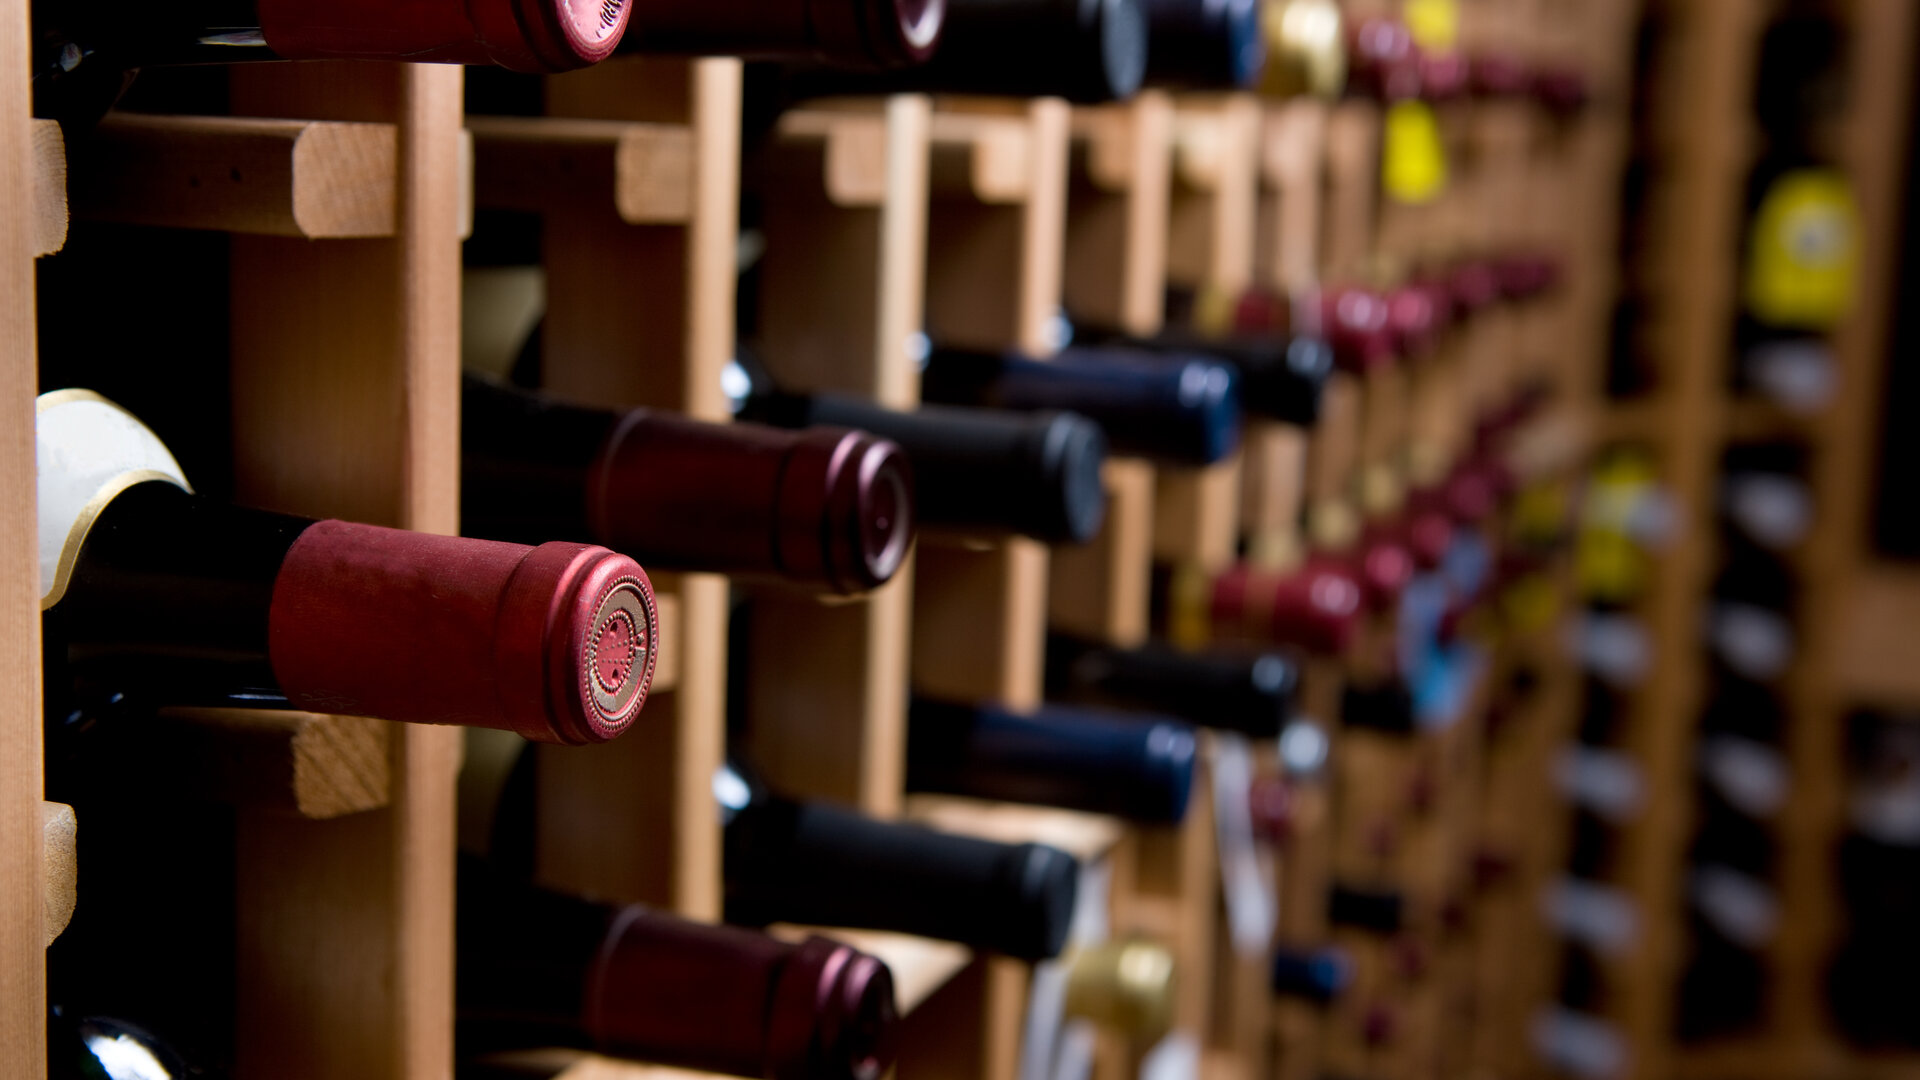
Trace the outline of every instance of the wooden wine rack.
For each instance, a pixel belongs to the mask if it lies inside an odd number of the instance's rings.
[[[1634,1046],[1633,1077],[1911,1075],[1914,1058],[1857,1052],[1839,1040],[1825,1003],[1825,965],[1839,939],[1834,853],[1845,825],[1845,715],[1859,705],[1912,705],[1912,650],[1891,627],[1911,621],[1920,603],[1900,571],[1872,565],[1865,538],[1873,471],[1871,403],[1884,379],[1906,142],[1912,118],[1908,77],[1915,46],[1916,17],[1909,5],[1873,0],[1837,5],[1851,43],[1847,117],[1837,134],[1837,165],[1850,177],[1860,217],[1859,287],[1849,316],[1833,336],[1838,387],[1832,400],[1811,417],[1793,417],[1761,401],[1728,398],[1731,329],[1737,308],[1742,195],[1759,136],[1749,108],[1761,33],[1774,5],[1758,1],[1717,5],[1647,5],[1663,15],[1653,53],[1668,86],[1641,137],[1659,151],[1664,169],[1648,206],[1669,228],[1640,271],[1670,292],[1682,281],[1689,299],[1648,346],[1663,381],[1656,395],[1617,407],[1607,421],[1615,438],[1651,448],[1660,461],[1661,482],[1686,513],[1678,542],[1662,558],[1647,610],[1658,662],[1633,714],[1631,746],[1647,771],[1648,811],[1629,836],[1624,881],[1643,911],[1646,936],[1618,973],[1617,1016]],[[1819,512],[1811,535],[1789,561],[1801,585],[1795,622],[1797,660],[1782,685],[1787,717],[1781,749],[1791,770],[1790,808],[1771,824],[1779,849],[1780,932],[1765,954],[1770,976],[1763,1033],[1696,1044],[1678,1044],[1672,1034],[1683,902],[1684,843],[1691,833],[1694,744],[1704,691],[1697,656],[1701,607],[1712,567],[1716,470],[1726,445],[1792,439],[1810,450],[1807,480]]]
[[[35,328],[32,257],[59,249],[68,201],[82,220],[232,233],[232,386],[237,496],[259,505],[449,533],[457,528],[461,244],[478,208],[540,215],[546,385],[573,397],[726,419],[722,372],[734,352],[738,204],[743,189],[761,201],[761,358],[786,387],[855,393],[898,408],[919,400],[914,338],[1051,353],[1060,313],[1145,334],[1161,327],[1166,288],[1230,293],[1255,283],[1293,293],[1323,282],[1395,284],[1410,264],[1543,244],[1567,257],[1567,284],[1554,299],[1477,322],[1420,371],[1338,377],[1314,431],[1255,421],[1235,458],[1204,470],[1111,461],[1107,525],[1087,547],[1053,550],[1020,538],[925,535],[895,582],[852,602],[752,589],[745,744],[783,790],[1000,839],[1041,839],[1076,853],[1109,883],[1108,922],[1166,942],[1182,966],[1174,1052],[1100,1035],[1093,1075],[1134,1077],[1145,1059],[1206,1080],[1424,1078],[1440,1063],[1508,1076],[1536,1072],[1523,1032],[1551,985],[1542,933],[1528,929],[1557,850],[1525,823],[1552,816],[1545,774],[1575,707],[1566,663],[1545,646],[1494,658],[1544,671],[1547,689],[1505,736],[1483,728],[1481,706],[1451,730],[1402,742],[1339,736],[1333,779],[1299,791],[1298,831],[1281,857],[1279,939],[1308,946],[1326,940],[1325,894],[1335,872],[1408,891],[1429,970],[1409,976],[1386,946],[1360,941],[1361,994],[1327,1012],[1267,998],[1265,959],[1235,952],[1221,918],[1211,766],[1203,762],[1187,822],[1178,827],[903,793],[907,694],[1037,705],[1048,625],[1125,646],[1146,638],[1154,564],[1216,572],[1244,552],[1265,566],[1290,567],[1327,542],[1309,525],[1348,505],[1424,437],[1463,449],[1469,414],[1436,406],[1478,387],[1483,407],[1530,375],[1556,386],[1556,427],[1587,417],[1613,285],[1606,238],[1619,156],[1626,0],[1462,0],[1463,42],[1581,63],[1600,90],[1596,109],[1552,122],[1526,104],[1442,106],[1459,179],[1433,205],[1382,205],[1377,105],[1151,92],[1118,107],[917,97],[817,103],[786,114],[761,146],[741,146],[742,74],[735,60],[624,60],[545,81],[542,117],[464,116],[459,69],[365,64],[262,66],[231,74],[232,117],[116,115],[89,140],[69,184],[56,128],[26,119],[24,5],[9,25],[0,111],[5,269],[0,322],[11,329],[0,484],[13,556],[0,660],[11,666],[0,765],[0,1074],[43,1075],[43,948],[73,862],[43,840],[38,635],[30,557]],[[452,891],[461,743],[457,732],[337,717],[178,717],[181,768],[238,805],[239,1080],[447,1080],[453,1076]],[[652,702],[627,738],[589,749],[539,748],[538,876],[553,886],[719,918],[722,845],[710,781],[726,750],[730,586],[719,576],[658,574],[662,645]],[[899,935],[848,934],[892,964],[906,1018],[899,1073],[906,1080],[1020,1080],[1033,974],[1027,965]],[[1438,914],[1483,840],[1514,851],[1514,879],[1473,901],[1469,934],[1442,934]],[[684,1072],[539,1051],[490,1062],[507,1075],[661,1080]],[[1334,726],[1347,664],[1309,663],[1303,711]],[[1368,1046],[1363,1031],[1376,1004],[1406,1018],[1393,1046]],[[1415,775],[1431,781],[1432,804],[1409,809],[1397,798]],[[1351,0],[1350,15],[1398,11],[1390,0]],[[1399,838],[1384,856],[1367,839],[1377,823]],[[204,778],[198,756],[246,762]]]

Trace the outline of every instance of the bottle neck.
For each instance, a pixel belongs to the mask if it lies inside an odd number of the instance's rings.
[[[45,624],[51,653],[63,653],[69,673],[83,695],[124,693],[160,704],[271,707],[286,702],[269,661],[269,614],[277,578],[291,546],[314,523],[309,519],[219,504],[190,494],[169,482],[143,482],[126,489],[105,506],[86,534],[62,597],[47,613]]]

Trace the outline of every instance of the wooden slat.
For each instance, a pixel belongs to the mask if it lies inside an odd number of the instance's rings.
[[[841,391],[866,396],[894,408],[910,408],[918,402],[918,373],[907,349],[921,322],[926,235],[929,105],[923,97],[900,97],[871,112],[794,112],[783,118],[766,170],[755,179],[762,196],[767,249],[761,264],[760,355],[781,385],[799,391]],[[750,653],[749,736],[755,763],[781,790],[844,802],[880,816],[897,815],[903,776],[913,577],[911,563],[889,584],[857,602],[821,602],[783,590],[763,590],[754,600]]]
[[[555,117],[684,126],[693,138],[692,205],[685,225],[626,225],[607,204],[554,208],[545,218],[544,238],[548,285],[544,367],[547,386],[558,393],[611,404],[665,406],[708,421],[728,417],[719,375],[732,355],[742,73],[737,60],[683,60],[627,59],[548,80],[546,104]],[[538,874],[555,887],[659,905],[696,919],[717,919],[720,907],[719,828],[710,784],[724,754],[728,602],[726,581],[714,575],[656,575],[656,587],[679,600],[679,675],[675,689],[650,701],[634,737],[579,750],[541,748]]]
[[[847,928],[809,927],[775,924],[767,929],[771,935],[795,942],[815,934],[828,937],[874,956],[886,963],[893,976],[897,1008],[902,1016],[910,1014],[962,971],[973,959],[972,951],[961,945],[898,933]]]
[[[101,123],[91,139],[76,151],[71,166],[71,207],[75,217],[118,223],[315,239],[392,237],[395,231],[397,138],[393,124],[238,117],[189,117],[115,113]]]
[[[0,405],[12,419],[0,424],[0,560],[12,570],[0,576],[0,1074],[32,1079],[46,1075],[44,931],[41,873],[42,724],[40,623],[36,574],[34,408],[36,365],[33,187],[27,60],[29,21],[24,7],[16,7],[0,29],[0,146],[0,195],[7,210],[0,214]]]
[[[610,196],[613,211],[622,222],[633,225],[684,225],[690,221],[693,203],[694,133],[684,124],[554,118],[473,117],[467,122],[474,139],[476,178],[474,197],[480,206],[535,212],[572,208],[584,200]]]
[[[383,125],[396,135],[387,182],[397,221],[393,239],[316,244],[273,237],[237,237],[233,249],[233,388],[237,496],[256,504],[450,534],[457,524],[458,296],[461,72],[456,68],[328,64],[234,74],[235,110]],[[393,790],[389,808],[321,822],[243,814],[238,835],[239,1077],[442,1077],[451,1071],[454,784],[459,748],[457,730],[397,725],[388,731]]]
[[[249,813],[283,813],[317,820],[388,807],[392,793],[391,763],[388,748],[391,726],[376,720],[289,711],[219,709],[163,711],[154,748],[157,771],[166,773],[179,791],[198,798],[244,806]]]

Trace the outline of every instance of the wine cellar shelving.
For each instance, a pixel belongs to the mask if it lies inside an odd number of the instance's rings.
[[[1907,127],[1916,13],[1902,0],[1847,0],[1856,110],[1837,138],[1861,208],[1861,291],[1834,344],[1842,381],[1826,411],[1798,422],[1725,398],[1744,180],[1755,150],[1744,124],[1767,0],[1343,0],[1348,26],[1403,16],[1433,56],[1504,58],[1574,79],[1578,93],[1370,94],[1364,66],[1345,97],[1149,90],[1122,104],[915,94],[807,101],[756,130],[741,60],[625,57],[537,81],[538,108],[489,115],[460,67],[339,62],[235,65],[206,116],[127,110],[77,134],[29,116],[26,3],[0,38],[0,281],[9,425],[0,428],[0,535],[15,545],[0,629],[0,951],[0,1076],[46,1075],[47,947],[86,896],[87,815],[43,800],[40,613],[31,594],[37,373],[88,329],[52,319],[35,282],[112,235],[165,246],[187,232],[217,238],[227,280],[219,356],[152,355],[222,389],[235,502],[448,535],[459,531],[461,370],[532,363],[554,395],[727,422],[734,363],[747,349],[781,387],[915,407],[928,343],[1051,356],[1084,331],[1245,333],[1257,300],[1338,335],[1346,315],[1301,298],[1363,287],[1380,303],[1465,305],[1461,270],[1516,277],[1455,324],[1399,331],[1392,359],[1340,360],[1311,425],[1250,415],[1238,450],[1209,466],[1108,458],[1106,524],[1085,546],[927,530],[894,580],[852,599],[698,573],[656,572],[660,648],[649,702],[632,733],[605,746],[535,746],[534,876],[545,886],[719,922],[725,897],[715,771],[740,751],[783,793],[1001,841],[1050,843],[1082,860],[1075,945],[1139,935],[1165,945],[1179,970],[1165,1039],[1062,1019],[1065,970],[895,933],[828,931],[890,964],[901,1011],[900,1080],[1286,1080],[1568,1076],[1577,1080],[1908,1075],[1914,1060],[1845,1050],[1821,1010],[1821,977],[1840,920],[1827,862],[1845,813],[1844,719],[1854,707],[1920,705],[1903,628],[1920,586],[1861,554],[1871,465],[1865,414],[1882,372],[1901,178],[1879,145]],[[455,851],[490,826],[462,787],[498,780],[520,746],[451,729],[306,713],[168,710],[160,769],[230,814],[233,884],[231,1062],[236,1080],[668,1080],[684,1071],[547,1048],[455,1058]],[[1049,630],[1123,648],[1161,636],[1193,648],[1234,629],[1187,601],[1244,571],[1246,591],[1332,566],[1360,581],[1374,543],[1463,478],[1501,496],[1451,513],[1489,567],[1437,559],[1411,579],[1481,598],[1462,609],[1417,608],[1398,593],[1373,604],[1343,646],[1304,651],[1295,746],[1203,731],[1188,812],[1178,825],[908,791],[910,697],[1035,708],[1045,699]],[[1783,902],[1764,1043],[1680,1047],[1673,1037],[1702,674],[1688,665],[1711,575],[1715,471],[1725,444],[1785,433],[1812,443],[1821,523],[1802,553],[1806,636],[1792,690],[1796,813],[1781,825]],[[1693,514],[1658,558],[1642,615],[1658,659],[1635,694],[1622,747],[1644,776],[1646,802],[1614,861],[1640,922],[1593,1015],[1560,1004],[1567,973],[1544,899],[1563,883],[1572,813],[1555,779],[1589,702],[1566,632],[1581,600],[1568,532],[1593,451],[1624,442],[1655,446],[1659,487]],[[1625,274],[1643,272],[1691,291],[1648,345],[1663,381],[1644,398],[1607,397],[1608,333]],[[1425,631],[1446,647],[1412,732],[1368,726],[1368,696]],[[1644,264],[1622,265],[1621,175],[1647,139],[1660,146],[1663,235]],[[1352,986],[1328,1005],[1269,993],[1270,945],[1344,947]],[[538,267],[462,271],[462,243],[526,228]],[[1334,887],[1399,896],[1391,932],[1328,916]],[[1290,770],[1282,839],[1257,835],[1250,787]],[[1668,95],[1646,116],[1633,109],[1651,55]],[[1632,1056],[1582,1053],[1619,1032]],[[91,291],[110,319],[114,284]]]

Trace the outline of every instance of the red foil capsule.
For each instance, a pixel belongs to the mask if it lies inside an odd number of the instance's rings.
[[[863,70],[895,68],[923,63],[934,54],[945,20],[946,0],[702,0],[629,0],[637,12],[621,52],[735,55],[756,59],[802,61]]]
[[[1320,293],[1314,306],[1318,319],[1320,332],[1334,349],[1336,361],[1343,370],[1363,374],[1391,363],[1395,356],[1397,340],[1388,299],[1370,290],[1355,288],[1332,288]]]
[[[1565,115],[1584,110],[1592,100],[1591,86],[1583,72],[1571,67],[1549,65],[1537,69],[1532,73],[1531,86],[1534,98],[1544,107],[1553,112]]]
[[[1429,354],[1438,344],[1449,314],[1450,301],[1444,302],[1431,291],[1418,285],[1410,285],[1393,291],[1387,298],[1388,318],[1395,346],[1401,355],[1411,356]]]
[[[1455,100],[1465,95],[1472,84],[1469,64],[1465,56],[1455,50],[1443,53],[1423,52],[1418,61],[1420,76],[1420,97],[1429,103],[1440,103]]]
[[[883,962],[848,946],[815,936],[794,944],[747,930],[656,918],[641,908],[625,908],[611,928],[588,980],[582,1018],[599,1048],[614,1055],[643,1053],[646,1060],[769,1080],[878,1080],[893,1063],[898,1018],[891,972]]]
[[[293,706],[314,711],[378,716],[403,722],[457,724],[506,730],[543,742],[581,744],[608,741],[628,728],[645,701],[656,663],[658,624],[651,584],[637,562],[602,547],[556,542],[537,547],[424,534],[328,519],[309,526],[290,547],[275,581],[268,622],[268,650],[275,677]]]
[[[1391,610],[1414,575],[1415,569],[1413,556],[1409,550],[1394,538],[1379,536],[1351,551],[1334,556],[1318,556],[1311,565],[1324,563],[1350,575],[1360,585],[1366,609],[1377,613]]]
[[[626,29],[631,10],[626,0],[331,0],[256,0],[261,30],[267,46],[284,59],[349,59],[493,65],[528,73],[559,72],[587,66],[609,57]]]
[[[1346,568],[1317,562],[1294,572],[1275,574],[1240,565],[1227,570],[1214,580],[1211,599],[1213,622],[1224,629],[1238,629],[1257,639],[1296,645],[1321,654],[1340,654],[1351,644],[1363,612],[1364,591],[1360,583]]]

